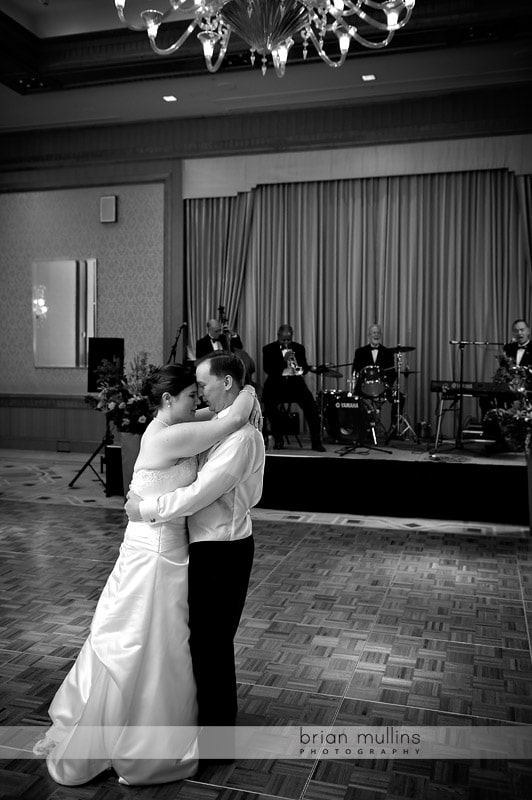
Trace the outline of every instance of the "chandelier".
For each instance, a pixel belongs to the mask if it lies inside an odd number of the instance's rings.
[[[264,76],[267,69],[267,56],[270,55],[276,73],[280,78],[284,75],[289,51],[298,36],[303,42],[303,58],[307,57],[309,41],[319,55],[330,67],[336,68],[344,65],[352,39],[367,48],[382,48],[388,45],[396,31],[404,27],[409,20],[416,0],[169,0],[166,12],[150,9],[142,11],[137,22],[129,22],[125,15],[126,0],[114,0],[119,19],[131,30],[146,30],[152,50],[163,57],[178,50],[194,30],[198,30],[197,37],[202,45],[207,69],[214,73],[219,69],[226,53],[232,31],[250,45],[251,65],[255,63],[256,54],[262,56],[261,68]],[[156,41],[160,25],[175,12],[193,14],[193,18],[183,34],[172,45],[160,49]],[[335,60],[326,53],[326,34],[334,34],[337,38],[339,53]],[[366,38],[369,33],[378,38]],[[364,33],[359,30],[361,22]]]

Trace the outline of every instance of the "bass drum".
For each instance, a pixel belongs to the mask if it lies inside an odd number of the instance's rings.
[[[346,392],[338,391],[324,392],[324,420],[327,433],[330,439],[336,442],[359,442],[363,436],[365,424],[365,413],[359,397]]]
[[[358,375],[355,390],[357,394],[363,397],[371,399],[378,399],[384,395],[386,387],[382,370],[377,365],[371,365],[363,368]]]

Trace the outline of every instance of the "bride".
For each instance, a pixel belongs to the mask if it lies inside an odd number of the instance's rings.
[[[198,766],[196,693],[188,642],[188,545],[185,519],[181,518],[164,524],[128,523],[118,557],[97,604],[89,635],[73,666],[51,703],[49,712],[53,725],[33,750],[38,755],[45,755],[50,776],[61,785],[79,785],[112,766],[123,784],[156,784],[192,777]],[[212,419],[208,409],[197,410],[198,402],[194,373],[180,365],[167,365],[156,370],[149,379],[144,390],[156,411],[142,438],[130,488],[144,498],[158,496],[194,482],[197,471],[196,456],[258,415],[253,387],[245,386],[223,419]]]

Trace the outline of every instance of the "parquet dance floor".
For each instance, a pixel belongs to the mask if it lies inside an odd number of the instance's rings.
[[[421,725],[425,726],[532,725],[532,671],[530,629],[532,622],[532,548],[529,533],[520,531],[481,536],[434,525],[433,529],[414,525],[347,525],[290,514],[257,514],[255,520],[256,557],[248,599],[236,643],[241,725]],[[0,626],[1,726],[47,725],[47,707],[87,634],[94,606],[119,549],[125,519],[121,508],[41,502],[21,497],[0,500],[0,595],[2,602]],[[203,765],[195,779],[154,787],[123,787],[111,771],[82,787],[59,787],[49,777],[43,760],[29,758],[0,761],[0,797],[33,800],[116,800],[123,798],[198,800],[378,800],[464,798],[499,800],[530,797],[532,761],[372,759],[241,761],[225,765]]]

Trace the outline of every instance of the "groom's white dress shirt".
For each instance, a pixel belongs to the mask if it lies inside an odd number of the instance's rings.
[[[203,541],[228,541],[242,539],[252,534],[250,508],[259,502],[262,492],[265,452],[262,434],[248,423],[200,455],[198,477],[192,484],[156,498],[141,501],[139,511],[144,521],[153,524],[164,522],[178,516],[188,516],[189,543]],[[228,412],[228,408],[218,413],[219,418]]]

